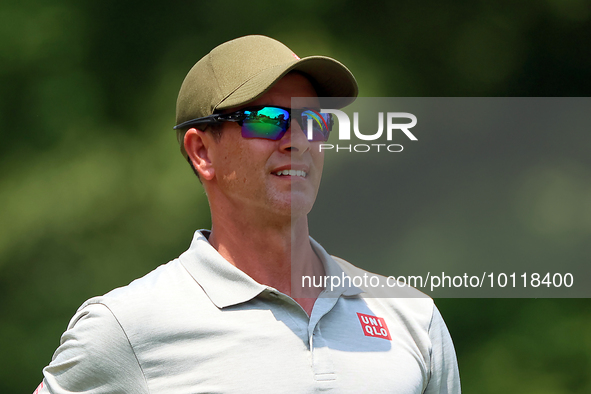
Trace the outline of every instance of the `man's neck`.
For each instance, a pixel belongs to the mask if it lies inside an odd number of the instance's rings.
[[[225,220],[221,218],[212,218],[212,230],[209,241],[212,245],[225,259],[260,283],[274,288],[294,298],[303,308],[310,315],[315,300],[322,290],[321,288],[302,289],[291,285],[300,282],[302,276],[324,276],[324,268],[320,259],[313,250],[310,244],[307,217],[296,218],[282,225],[277,223],[273,226],[257,226],[254,222],[240,223],[235,220]]]

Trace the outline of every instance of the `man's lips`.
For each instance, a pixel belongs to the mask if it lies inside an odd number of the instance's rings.
[[[298,166],[293,165],[287,166],[280,167],[272,171],[272,174],[277,176],[284,177],[300,177],[304,178],[308,176],[309,172],[309,168],[306,166]]]

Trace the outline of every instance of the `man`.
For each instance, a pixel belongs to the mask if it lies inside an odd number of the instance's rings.
[[[308,236],[307,216],[316,198],[323,167],[323,153],[318,149],[330,129],[330,116],[319,113],[319,96],[342,97],[342,105],[352,102],[357,94],[356,80],[343,65],[327,57],[300,58],[281,43],[264,36],[247,36],[222,44],[198,62],[184,80],[177,103],[177,129],[182,152],[202,182],[208,198],[212,221],[212,231],[197,231],[188,252],[129,285],[85,302],[71,321],[49,366],[45,368],[40,392],[139,393],[216,393],[233,392],[256,393],[303,393],[331,390],[335,392],[454,393],[460,392],[457,365],[450,336],[432,300],[413,293],[415,298],[372,299],[371,291],[348,284],[329,289],[296,286],[302,277],[351,276],[367,274],[344,261],[333,257]],[[308,119],[318,120],[310,141],[303,131]],[[305,105],[291,109],[291,97],[301,97]]]

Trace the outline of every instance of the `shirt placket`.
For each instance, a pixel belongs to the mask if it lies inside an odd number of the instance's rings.
[[[337,378],[331,355],[331,351],[328,347],[319,324],[321,319],[335,306],[338,301],[338,296],[324,298],[322,297],[316,300],[309,322],[308,329],[309,348],[311,353],[312,365],[315,381],[320,382],[324,388],[332,387]]]

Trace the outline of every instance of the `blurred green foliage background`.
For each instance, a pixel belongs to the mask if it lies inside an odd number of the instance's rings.
[[[306,0],[277,3],[262,0],[205,2],[171,0],[166,2],[42,0],[4,0],[0,5],[0,347],[0,393],[32,392],[42,378],[41,369],[48,363],[71,316],[84,300],[125,284],[184,252],[195,229],[209,227],[209,214],[203,190],[180,155],[172,127],[176,95],[186,72],[202,56],[219,43],[245,34],[265,34],[283,41],[301,56],[323,54],[342,60],[357,77],[363,96],[588,96],[591,89],[591,3],[587,0],[502,1],[382,1]],[[591,304],[588,300],[522,299],[438,299],[457,348],[464,393],[591,393]],[[590,181],[591,163],[579,162],[579,181]],[[431,196],[415,195],[427,211],[436,204]],[[413,220],[412,215],[395,230],[402,235]],[[591,226],[579,228],[579,237],[590,239]],[[591,147],[591,138],[587,133],[577,144]],[[589,183],[580,183],[582,196],[589,196]],[[466,220],[463,224],[467,233],[477,224]],[[554,253],[559,256],[565,244],[556,243]],[[580,209],[591,209],[587,197]],[[559,193],[564,183],[551,183]],[[481,240],[484,251],[488,240]]]

